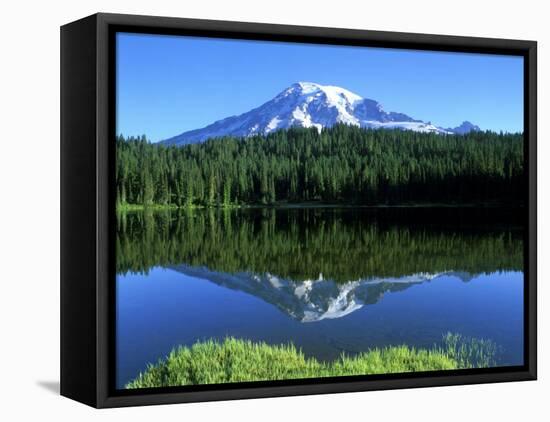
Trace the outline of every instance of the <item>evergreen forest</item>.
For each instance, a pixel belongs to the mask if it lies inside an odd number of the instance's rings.
[[[524,201],[523,135],[491,132],[472,132],[466,135],[442,135],[399,130],[374,130],[345,125],[337,125],[319,132],[315,129],[295,128],[278,131],[268,135],[243,138],[224,137],[179,147],[150,143],[146,137],[118,137],[116,141],[116,180],[117,206],[121,208],[130,206],[211,207],[261,206],[310,203],[362,205],[383,205],[421,203],[479,204],[488,203],[521,205]]]

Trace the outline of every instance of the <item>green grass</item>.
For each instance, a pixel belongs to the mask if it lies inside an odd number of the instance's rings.
[[[444,337],[443,346],[431,350],[411,348],[405,345],[370,350],[352,357],[343,354],[339,359],[329,363],[321,362],[313,358],[308,358],[292,344],[284,345],[271,345],[232,338],[227,338],[221,342],[210,340],[196,343],[190,347],[179,347],[172,350],[170,354],[155,365],[149,365],[148,369],[126,385],[126,388],[142,388],[254,381],[282,380],[325,377],[397,373],[457,369],[484,365],[489,367],[491,354],[495,348],[488,347],[493,344],[487,340],[466,339],[458,335],[449,333]]]
[[[233,209],[248,208],[250,207],[236,204],[228,204],[204,205],[187,205],[165,204],[159,204],[155,203],[147,204],[138,204],[118,203],[116,207],[117,212],[142,211],[154,211],[177,210],[183,210],[202,209],[206,208],[219,209]],[[266,208],[268,206],[263,206]]]
[[[299,202],[285,201],[278,201],[270,204],[254,203],[245,203],[239,204],[235,203],[227,204],[199,205],[195,204],[191,205],[162,204],[152,203],[147,205],[122,203],[117,204],[116,208],[118,212],[139,211],[149,210],[156,211],[170,210],[207,209],[235,209],[264,208],[268,209],[275,208],[279,209],[306,208],[445,208],[449,207],[454,208],[485,207],[499,206],[501,204],[497,201],[475,202],[463,202],[459,203],[443,202],[436,203],[432,202],[406,202],[391,204],[384,203],[364,205],[347,202],[339,202],[303,201]]]
[[[117,212],[140,211],[149,211],[147,210],[155,211],[170,210],[174,210],[178,209],[178,205],[166,204],[146,204],[148,205],[140,204],[129,204],[125,203],[123,204],[117,204],[116,208]]]
[[[443,347],[441,351],[457,362],[459,368],[476,368],[496,366],[496,362],[495,357],[497,353],[497,347],[495,343],[490,340],[484,339],[467,338],[459,334],[451,333],[446,333],[443,337]]]

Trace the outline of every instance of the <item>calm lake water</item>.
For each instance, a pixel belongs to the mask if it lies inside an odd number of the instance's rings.
[[[148,363],[155,363],[177,345],[190,345],[200,340],[230,336],[275,344],[292,342],[307,355],[323,360],[335,360],[341,353],[354,354],[370,348],[404,344],[417,347],[430,347],[440,342],[443,334],[450,332],[494,341],[498,345],[497,365],[521,365],[523,361],[523,256],[522,233],[515,211],[440,208],[436,209],[303,209],[215,211],[199,210],[183,213],[128,213],[118,215],[116,309],[117,386],[121,388],[146,368]]]

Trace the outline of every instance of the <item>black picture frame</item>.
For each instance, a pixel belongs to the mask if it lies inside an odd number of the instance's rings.
[[[532,41],[465,37],[219,21],[99,13],[61,27],[61,375],[61,395],[98,408],[171,403],[315,394],[529,380],[535,380],[537,375],[536,211],[537,67],[537,43]],[[112,180],[114,176],[115,120],[114,36],[117,31],[142,33],[187,35],[256,40],[270,40],[324,44],[385,47],[424,50],[515,55],[524,56],[524,101],[525,167],[528,175],[526,190],[529,205],[525,209],[526,233],[524,263],[525,284],[524,305],[525,364],[520,367],[507,367],[356,377],[345,377],[291,381],[267,382],[127,391],[114,390],[113,374],[114,356],[113,318],[114,306],[114,192]]]

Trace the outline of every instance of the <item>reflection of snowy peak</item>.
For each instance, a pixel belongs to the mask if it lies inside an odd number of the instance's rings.
[[[257,108],[243,114],[226,118],[203,128],[186,132],[164,141],[165,144],[178,145],[201,142],[209,138],[227,136],[244,137],[259,134],[267,134],[276,130],[294,127],[314,127],[319,130],[340,123],[368,128],[397,128],[422,132],[430,132],[443,134],[462,133],[480,129],[467,121],[455,129],[445,129],[426,122],[414,119],[403,113],[386,112],[379,103],[371,99],[365,99],[343,88],[332,86],[325,86],[308,82],[299,82],[290,86],[271,100]]]
[[[337,283],[331,280],[324,280],[321,274],[319,279],[299,282],[280,278],[268,273],[261,275],[243,272],[234,274],[212,271],[204,267],[193,267],[185,265],[178,265],[169,268],[186,275],[204,279],[224,287],[245,292],[274,305],[279,309],[290,316],[302,322],[311,322],[342,317],[355,311],[367,304],[374,304],[387,292],[403,290],[413,285],[429,281],[441,275],[422,273],[396,278],[380,278],[364,279],[342,283]]]

